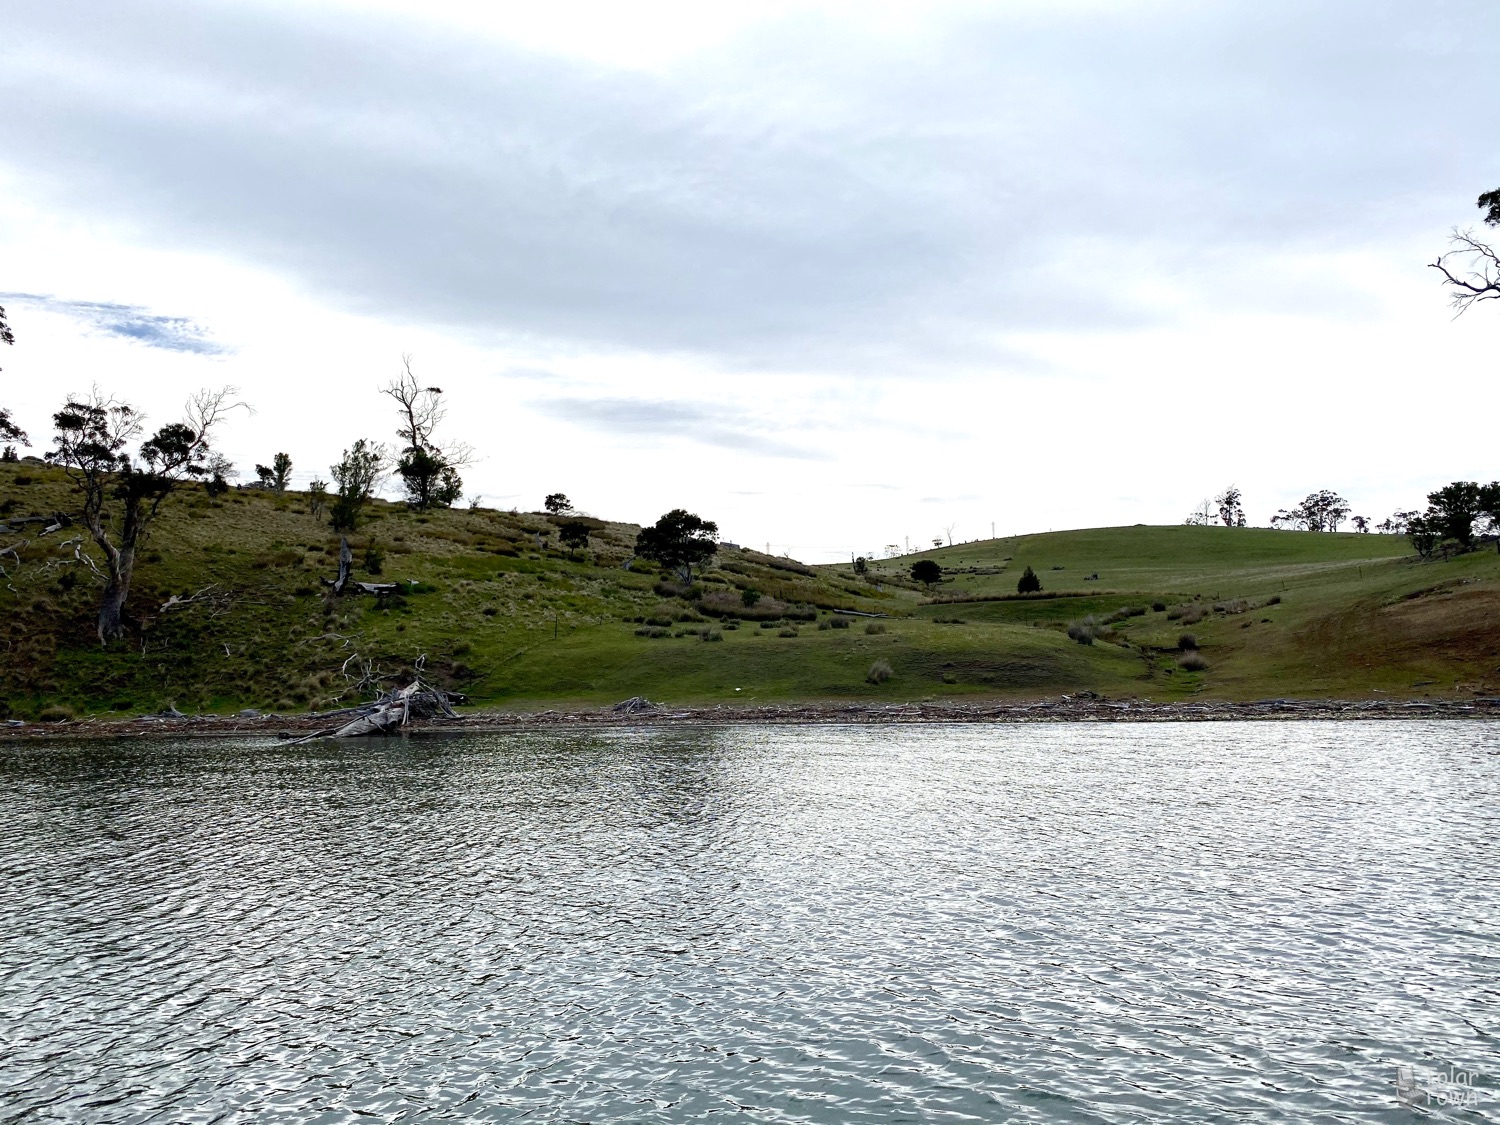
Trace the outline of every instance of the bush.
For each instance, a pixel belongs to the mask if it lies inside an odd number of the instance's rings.
[[[1021,594],[1040,592],[1042,588],[1041,581],[1029,564],[1017,582],[1017,592]]]
[[[719,628],[705,626],[698,631],[699,639],[704,642],[719,642],[723,641],[722,632]]]
[[[1267,600],[1266,605],[1277,605],[1281,603],[1282,599],[1280,594],[1272,596]]]
[[[850,626],[850,620],[846,617],[837,615],[830,619],[829,624],[830,628],[835,629],[842,629],[847,630]]]
[[[1164,612],[1167,608],[1164,602],[1158,601],[1153,602],[1151,607],[1154,612]]]
[[[39,722],[65,722],[72,721],[76,717],[72,708],[66,705],[54,704],[43,709],[38,715]]]
[[[762,629],[770,629],[777,628],[783,623],[779,621],[763,621],[758,625]]]
[[[1067,628],[1067,636],[1078,643],[1091,646],[1095,639],[1095,633],[1092,627],[1081,623],[1072,623]]]
[[[1207,670],[1208,663],[1201,653],[1194,651],[1187,653],[1179,659],[1178,664],[1183,670],[1194,672]]]
[[[783,637],[796,637],[800,634],[795,627],[787,626],[779,630],[778,636]]]
[[[1198,647],[1197,637],[1190,633],[1185,633],[1179,636],[1177,644],[1178,649],[1182,651],[1196,651]]]
[[[890,664],[884,660],[877,660],[871,666],[867,673],[866,682],[877,685],[885,683],[893,677],[893,670]]]
[[[827,631],[831,629],[832,625],[830,621],[826,619],[819,621],[817,627],[819,631]]]
[[[885,623],[875,621],[871,621],[866,624],[864,631],[867,635],[875,635],[884,634],[887,630]]]

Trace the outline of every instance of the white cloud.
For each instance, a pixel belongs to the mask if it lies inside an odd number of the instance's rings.
[[[1496,475],[1462,442],[1423,449],[1409,435],[1440,428],[1456,397],[1477,417],[1493,411],[1493,319],[1454,322],[1424,266],[1481,190],[1500,184],[1500,160],[1473,139],[1497,133],[1500,109],[1465,95],[1500,59],[1500,14],[1476,0],[1420,12],[1400,4],[946,4],[359,5],[56,2],[8,12],[0,84],[17,110],[0,122],[0,286],[51,302],[10,302],[20,341],[5,363],[5,400],[36,436],[59,388],[107,380],[162,414],[197,384],[239,382],[261,410],[230,437],[245,464],[284,442],[308,473],[355,437],[391,429],[374,389],[408,350],[450,393],[455,434],[486,452],[471,482],[493,498],[564,489],[599,513],[645,519],[679,503],[701,508],[735,537],[794,541],[808,554],[933,533],[934,509],[971,531],[1180,519],[1196,499],[1234,479],[1265,513],[1327,484],[1377,515],[1442,477]]]

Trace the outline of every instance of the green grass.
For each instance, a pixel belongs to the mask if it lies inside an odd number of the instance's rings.
[[[486,705],[527,708],[605,705],[634,694],[681,705],[1036,697],[1080,690],[1159,699],[1488,693],[1500,671],[1500,558],[1490,551],[1421,563],[1398,537],[1187,527],[1131,527],[1058,532],[928,551],[947,573],[931,592],[906,577],[915,556],[875,563],[864,578],[845,565],[798,569],[750,552],[725,550],[698,583],[703,602],[677,597],[650,568],[623,569],[637,528],[603,521],[587,552],[556,551],[554,523],[541,514],[459,510],[421,516],[378,502],[352,541],[357,569],[370,544],[384,551],[383,580],[416,580],[415,593],[389,600],[327,597],[320,580],[334,574],[339,539],[297,494],[233,493],[216,503],[195,489],[172,500],[142,555],[129,608],[138,625],[129,642],[101,649],[92,633],[97,586],[61,543],[77,533],[0,535],[0,547],[29,538],[0,593],[0,713],[31,717],[56,704],[83,714],[151,712],[171,701],[184,710],[325,708],[353,697],[357,668],[400,676],[421,660],[428,674]],[[756,611],[828,620],[832,607],[889,613],[884,635],[795,620],[796,637],[748,620],[711,643],[697,638],[703,603],[736,613],[747,585],[766,595]],[[0,518],[76,508],[65,478],[48,467],[0,465]],[[1067,639],[1067,624],[1133,606],[1149,612],[1120,621],[1091,647]],[[1177,667],[1177,637],[1194,632],[1209,668],[1191,673]],[[1047,597],[1017,599],[1014,583],[1028,563],[1042,579]],[[884,659],[895,675],[879,686],[865,682],[871,663]],[[667,637],[636,636],[642,618],[671,623]],[[203,598],[184,609],[160,610],[167,597],[203,591]],[[1153,601],[1203,619],[1192,625],[1148,609]],[[1213,603],[1245,599],[1248,612],[1214,612]],[[538,530],[550,533],[553,546],[537,548]]]

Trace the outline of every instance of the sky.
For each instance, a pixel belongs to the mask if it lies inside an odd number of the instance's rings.
[[[1500,6],[1488,0],[1443,3],[1018,0],[1009,3],[675,2],[509,4],[390,0],[0,0],[0,295],[18,342],[0,353],[0,399],[43,451],[63,396],[97,385],[170,422],[194,389],[234,384],[256,413],[235,415],[219,443],[245,475],[283,449],[305,483],[360,437],[395,443],[395,410],[377,389],[400,373],[403,356],[450,404],[442,437],[477,449],[465,487],[487,506],[533,510],[554,490],[601,517],[646,522],[677,506],[717,521],[725,539],[814,561],[1032,530],[1182,521],[1202,499],[1237,484],[1253,524],[1325,487],[1376,521],[1449,480],[1500,477],[1485,430],[1500,405],[1500,314],[1483,306],[1455,319],[1431,263],[1455,228],[1478,224],[1477,194],[1500,186]]]

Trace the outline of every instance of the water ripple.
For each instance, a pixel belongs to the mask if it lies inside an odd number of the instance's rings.
[[[682,729],[497,735],[293,749],[248,742],[15,746],[0,755],[0,1122],[482,1121],[1053,1122],[1495,1120],[1500,1113],[1500,726],[1469,723],[1210,724],[1132,726]],[[1479,1071],[1477,1105],[1404,1109],[1393,1085],[1401,1063],[1430,1083],[1440,1067]]]

